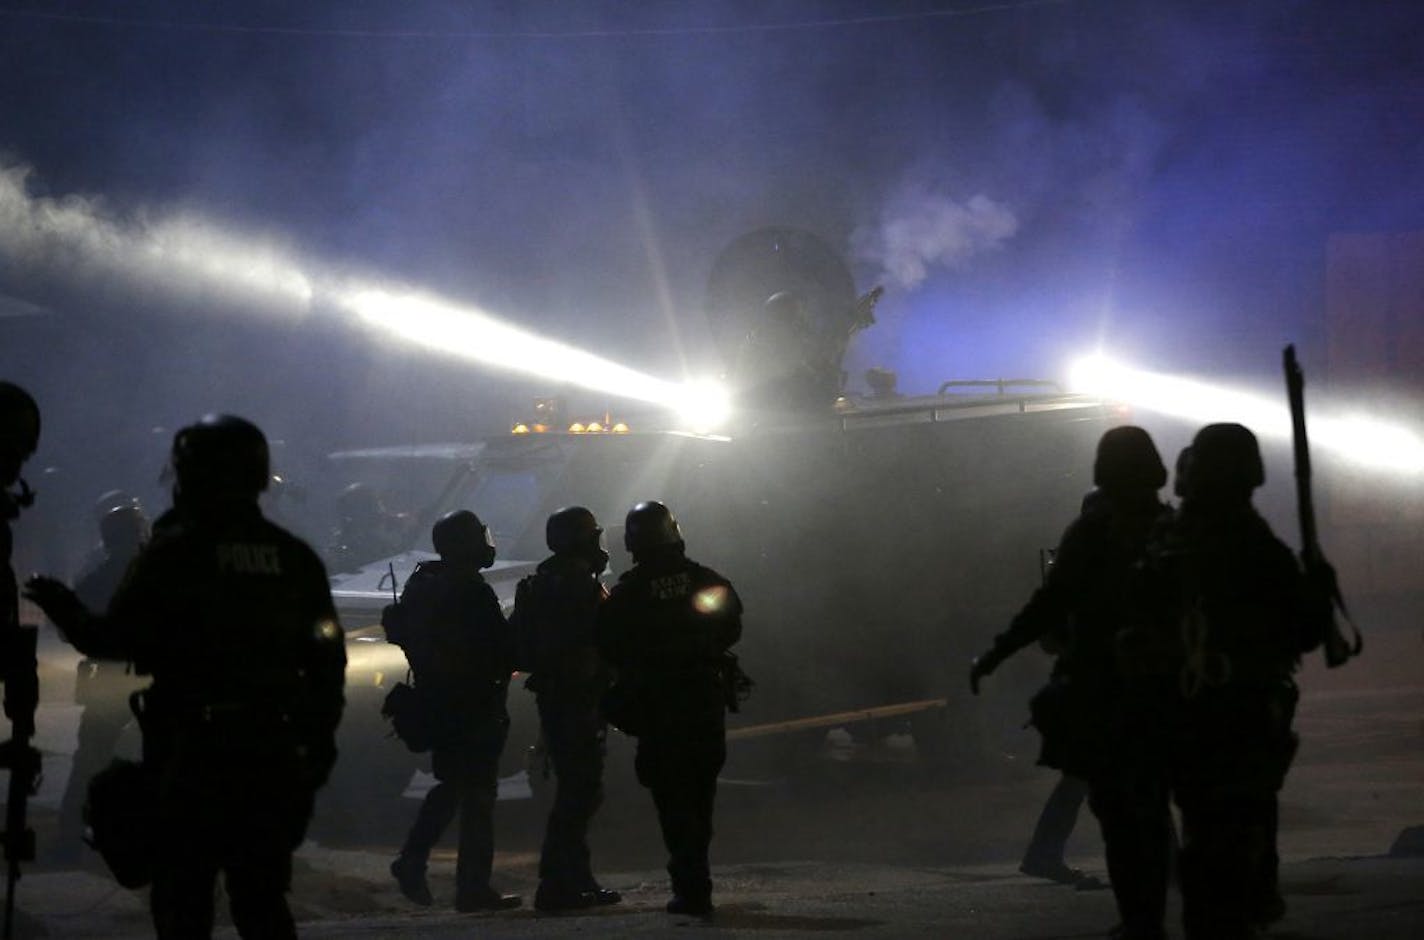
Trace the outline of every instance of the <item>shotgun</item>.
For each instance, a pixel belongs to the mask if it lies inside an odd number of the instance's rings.
[[[1334,570],[1325,557],[1319,543],[1315,517],[1311,484],[1311,468],[1304,405],[1304,378],[1296,358],[1294,345],[1287,345],[1282,356],[1291,415],[1298,515],[1301,539],[1301,556],[1310,596],[1329,606],[1329,612],[1323,640],[1325,661],[1330,668],[1338,667],[1362,651],[1362,637],[1350,617],[1339,589]],[[1337,607],[1348,625],[1353,636],[1346,637],[1334,614]]]

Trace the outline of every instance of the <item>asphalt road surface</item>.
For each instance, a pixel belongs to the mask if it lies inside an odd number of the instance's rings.
[[[649,800],[629,779],[626,748],[614,747],[610,797],[592,832],[596,868],[605,884],[624,892],[625,903],[591,914],[547,916],[526,909],[490,915],[458,915],[452,911],[454,855],[448,846],[434,857],[430,876],[437,907],[419,910],[402,900],[385,869],[416,804],[411,798],[371,808],[377,825],[359,842],[318,832],[299,854],[293,901],[304,937],[585,937],[663,936],[867,937],[1070,938],[1102,936],[1116,920],[1110,891],[1077,891],[1019,874],[1016,866],[1040,806],[1055,782],[1052,773],[1032,766],[1036,741],[1030,732],[1006,735],[1007,745],[973,765],[925,767],[909,737],[891,726],[873,741],[836,733],[789,772],[769,760],[782,745],[735,753],[721,784],[713,855],[718,913],[709,921],[668,916],[662,852]],[[1300,753],[1282,796],[1283,887],[1290,913],[1269,935],[1292,940],[1416,940],[1424,935],[1424,856],[1389,853],[1403,829],[1424,824],[1424,645],[1417,631],[1372,635],[1366,657],[1348,669],[1328,672],[1311,662],[1301,676]],[[18,936],[125,938],[150,936],[144,895],[115,887],[92,856],[81,871],[31,868],[18,885]],[[496,886],[533,898],[541,820],[538,799],[512,799],[498,804]],[[35,810],[42,848],[62,782],[64,704],[50,701],[45,712],[49,775]],[[1103,876],[1101,842],[1086,808],[1069,847],[1070,863]],[[1169,928],[1177,936],[1175,897]]]

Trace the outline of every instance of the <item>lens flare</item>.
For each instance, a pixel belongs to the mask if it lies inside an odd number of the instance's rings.
[[[1160,374],[1130,368],[1099,353],[1076,360],[1070,369],[1069,384],[1073,390],[1120,400],[1141,408],[1199,423],[1236,422],[1251,428],[1263,440],[1289,441],[1292,433],[1290,411],[1284,403],[1256,393],[1178,376]],[[1360,414],[1309,414],[1309,432],[1312,448],[1327,452],[1333,457],[1366,469],[1424,476],[1424,437],[1407,426]]]

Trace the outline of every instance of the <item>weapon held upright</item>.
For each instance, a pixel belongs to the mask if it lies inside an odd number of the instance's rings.
[[[1283,364],[1291,413],[1298,516],[1301,536],[1301,555],[1308,586],[1313,596],[1330,605],[1331,612],[1324,639],[1324,654],[1327,665],[1332,668],[1340,666],[1361,653],[1363,645],[1361,634],[1350,618],[1338,585],[1334,569],[1325,558],[1318,539],[1311,484],[1311,469],[1304,403],[1304,378],[1296,357],[1294,345],[1286,345],[1283,355]],[[1351,636],[1346,636],[1334,614],[1337,608],[1349,627]]]

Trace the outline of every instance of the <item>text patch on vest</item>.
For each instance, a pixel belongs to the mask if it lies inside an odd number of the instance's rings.
[[[691,589],[691,579],[688,573],[682,572],[671,575],[654,579],[650,583],[650,591],[653,597],[658,600],[671,600],[687,596]]]
[[[278,576],[282,574],[279,550],[277,545],[256,543],[221,543],[216,548],[219,570],[223,572],[250,575]]]

